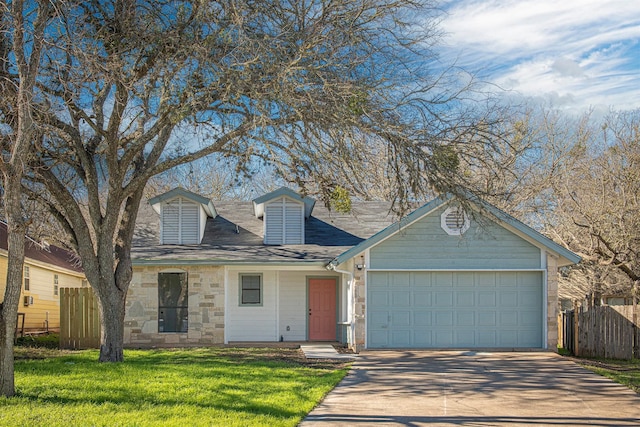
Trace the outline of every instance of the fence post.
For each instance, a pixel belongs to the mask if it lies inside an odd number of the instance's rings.
[[[580,340],[579,338],[582,332],[580,328],[580,324],[579,319],[581,318],[582,310],[581,306],[574,309],[573,324],[574,322],[573,329],[573,341],[574,355],[580,356],[581,349],[579,344]]]

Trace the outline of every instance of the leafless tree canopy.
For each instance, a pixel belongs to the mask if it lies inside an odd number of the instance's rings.
[[[603,293],[628,295],[640,281],[640,110],[613,112],[603,118],[588,114],[578,118],[572,118],[551,110],[529,112],[512,122],[512,147],[523,146],[519,155],[506,157],[504,163],[509,166],[502,169],[477,171],[473,176],[484,183],[491,201],[536,227],[558,242],[573,250],[583,258],[582,263],[569,271],[561,279],[560,293],[563,298],[581,300],[588,294]]]
[[[378,172],[387,184],[384,196],[396,200],[400,212],[409,202],[434,191],[460,192],[461,186],[470,182],[462,167],[475,161],[490,165],[494,145],[507,142],[498,138],[500,113],[479,101],[471,79],[461,71],[438,63],[431,48],[438,39],[438,10],[430,0],[242,1],[147,1],[143,0],[79,1],[56,1],[45,21],[42,56],[32,91],[33,121],[37,125],[25,194],[40,201],[66,232],[69,244],[81,256],[84,270],[99,299],[103,322],[101,360],[121,360],[124,303],[132,272],[129,248],[138,208],[150,177],[212,153],[230,160],[241,174],[264,162],[272,166],[285,181],[296,183],[303,191],[315,191],[328,201],[337,187],[356,195],[370,194],[372,186],[365,172],[385,159]],[[23,82],[15,59],[15,45],[29,48],[35,38],[19,38],[14,26],[8,26],[2,42],[3,83],[19,87]],[[13,100],[3,104],[3,120],[9,120]],[[39,2],[25,1],[26,10],[35,10]]]
[[[629,290],[640,282],[640,110],[612,114],[593,128],[588,143],[572,145],[566,165],[562,172],[565,177],[557,186],[558,202],[554,214],[557,221],[556,236],[583,257],[583,270],[591,277],[592,291],[600,292],[614,292],[621,289]]]

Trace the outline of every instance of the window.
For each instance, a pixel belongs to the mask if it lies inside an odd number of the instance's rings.
[[[158,273],[158,303],[159,307],[158,326],[159,333],[176,332],[188,332],[188,288],[187,273],[182,272]]]
[[[455,206],[451,206],[445,210],[441,216],[441,227],[448,235],[461,235],[469,229],[470,225],[469,219],[465,211],[461,207]]]
[[[23,277],[24,283],[24,289],[25,291],[29,291],[30,289],[30,273],[29,266],[24,266],[24,273]]]
[[[240,274],[240,305],[255,306],[262,305],[262,275],[258,274]]]
[[[59,295],[59,279],[57,274],[54,274],[54,295]]]

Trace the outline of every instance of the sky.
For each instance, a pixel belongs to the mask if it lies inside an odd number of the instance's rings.
[[[441,27],[445,32],[440,54],[444,61],[453,61],[480,79],[511,91],[515,95],[542,101],[557,108],[578,113],[591,109],[598,111],[638,109],[640,105],[640,0],[443,0],[441,4],[447,12]]]

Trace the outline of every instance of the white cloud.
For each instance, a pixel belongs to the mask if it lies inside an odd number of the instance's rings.
[[[600,104],[622,109],[640,108],[640,2],[625,0],[457,0],[445,4],[448,14],[442,26],[448,35],[441,55],[483,78],[526,96],[543,97],[557,100],[576,109],[583,109]]]
[[[551,66],[551,69],[556,72],[563,76],[575,77],[579,77],[584,76],[584,71],[577,62],[570,59],[564,57],[560,57],[555,60]]]

